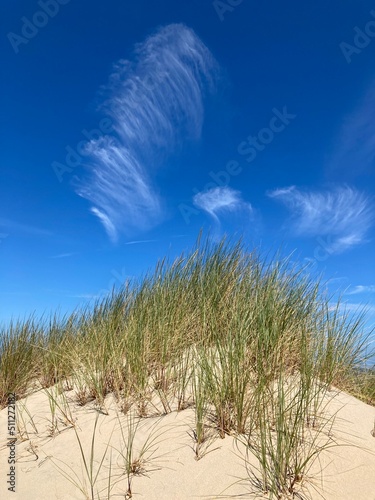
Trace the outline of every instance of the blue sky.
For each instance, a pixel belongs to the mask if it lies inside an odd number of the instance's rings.
[[[126,279],[141,276],[165,255],[172,257],[192,247],[201,227],[215,239],[225,234],[242,237],[249,247],[260,246],[264,254],[281,247],[301,262],[310,262],[317,273],[323,273],[331,292],[340,287],[350,311],[360,304],[369,304],[369,326],[375,321],[374,218],[375,96],[375,13],[372,2],[252,2],[245,0],[138,1],[56,0],[1,2],[2,107],[1,119],[0,228],[0,321],[36,312],[37,316],[58,309],[62,314],[103,294]]]

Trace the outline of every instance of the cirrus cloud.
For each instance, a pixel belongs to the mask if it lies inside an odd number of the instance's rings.
[[[349,186],[337,187],[333,190],[321,191],[302,191],[293,186],[268,192],[268,196],[284,203],[291,213],[291,229],[298,236],[314,237],[319,236],[329,236],[331,241],[327,250],[331,253],[340,253],[354,246],[366,242],[365,237],[374,220],[374,213],[371,200],[365,194]]]
[[[243,200],[240,192],[228,187],[216,187],[211,189],[197,193],[193,198],[193,202],[196,207],[203,210],[211,216],[217,224],[219,221],[219,214],[227,212],[245,211],[248,215],[253,213],[253,209],[251,205]]]
[[[336,139],[333,151],[328,163],[328,170],[331,172],[344,171],[346,175],[354,176],[364,172],[370,172],[373,167],[375,158],[375,124],[374,120],[375,108],[375,82],[372,82],[364,94],[356,107],[350,113],[343,117],[342,124]]]
[[[346,292],[347,295],[353,295],[367,293],[375,293],[375,285],[357,285],[353,287]]]
[[[153,181],[153,175],[156,168],[187,139],[197,139],[201,136],[204,114],[204,96],[206,91],[213,88],[217,65],[209,50],[191,29],[181,24],[171,24],[160,29],[142,43],[136,46],[133,61],[120,60],[117,64],[108,84],[110,95],[103,105],[113,124],[114,136],[101,138],[90,142],[87,147],[89,174],[77,188],[77,193],[91,202],[91,212],[99,218],[110,238],[115,242],[119,233],[148,228],[158,223],[163,217],[162,201]]]

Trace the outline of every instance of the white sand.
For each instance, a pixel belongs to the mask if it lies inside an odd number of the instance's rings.
[[[195,498],[237,498],[267,498],[252,485],[246,472],[243,445],[236,445],[237,441],[231,436],[221,439],[216,437],[200,460],[195,460],[191,432],[194,425],[194,413],[192,409],[187,409],[179,413],[173,412],[165,416],[142,419],[136,435],[135,449],[140,448],[150,435],[157,440],[146,455],[146,475],[133,477],[132,484],[133,499],[158,500],[181,500]],[[84,495],[58,471],[58,465],[73,477],[72,469],[82,481],[82,458],[74,429],[60,421],[55,437],[48,437],[48,429],[51,424],[51,415],[47,397],[41,390],[30,395],[24,402],[33,419],[36,431],[30,423],[30,418],[24,410],[23,415],[25,427],[24,440],[17,445],[16,494],[7,490],[6,478],[9,468],[7,461],[9,450],[6,445],[7,419],[7,409],[0,411],[0,499],[54,500],[85,499]],[[328,415],[338,411],[331,436],[340,446],[322,452],[300,487],[306,498],[337,500],[375,500],[375,439],[370,432],[374,429],[375,409],[344,393],[336,392],[327,409]],[[111,452],[112,456],[112,489],[110,498],[125,498],[127,483],[120,451],[124,446],[120,429],[120,421],[126,436],[127,432],[127,417],[117,412],[115,404],[110,397],[106,399],[109,415],[99,414],[95,445],[94,466],[95,472],[106,449],[106,443],[110,442],[95,488],[101,490],[100,499],[107,498],[106,488],[108,481]],[[76,428],[89,463],[92,434],[97,413],[93,404],[80,407],[71,402],[70,407],[76,423]],[[252,456],[250,463],[256,473],[257,460]],[[24,426],[19,416],[19,425]]]

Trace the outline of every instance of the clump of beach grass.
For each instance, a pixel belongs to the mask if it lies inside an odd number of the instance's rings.
[[[123,471],[119,479],[120,482],[122,475],[125,475],[127,487],[125,495],[125,498],[133,498],[133,487],[132,485],[134,477],[145,475],[152,470],[159,467],[158,462],[162,458],[156,455],[160,443],[164,438],[161,437],[167,432],[156,428],[160,420],[156,420],[146,432],[142,427],[141,418],[130,413],[126,419],[125,425],[118,414],[117,417],[121,434],[121,448],[114,447],[119,454],[119,468]]]
[[[364,310],[350,316],[339,297],[335,304],[326,292],[324,283],[311,278],[308,268],[293,263],[291,258],[261,257],[257,250],[247,252],[241,242],[232,243],[225,239],[213,244],[200,238],[190,254],[183,254],[172,262],[162,259],[154,270],[138,281],[130,282],[92,305],[61,319],[55,316],[49,321],[29,319],[12,323],[0,331],[0,405],[5,406],[9,392],[15,392],[20,399],[33,389],[35,382],[50,394],[52,419],[57,411],[55,394],[48,388],[58,384],[61,390],[72,389],[78,402],[82,405],[94,400],[101,412],[106,414],[106,396],[112,393],[123,412],[137,411],[139,417],[181,411],[192,404],[195,411],[195,456],[202,459],[208,428],[213,429],[222,440],[229,434],[238,436],[259,462],[257,485],[271,496],[290,495],[303,480],[322,447],[320,437],[329,424],[322,415],[331,388],[344,389],[374,405],[374,371],[364,369],[366,361],[372,354],[369,348],[370,332],[364,334]],[[94,479],[90,471],[90,490]]]
[[[97,414],[93,428],[89,453],[85,452],[82,442],[76,427],[74,427],[82,463],[82,474],[80,475],[70,466],[55,457],[52,461],[58,472],[79,490],[87,500],[95,500],[101,498],[101,492],[98,487],[98,482],[100,473],[107,455],[110,442],[107,443],[99,462],[96,458],[96,449],[97,427],[99,414]],[[110,498],[111,484],[111,478],[112,460],[111,458],[109,467],[108,484],[106,488],[108,500]]]

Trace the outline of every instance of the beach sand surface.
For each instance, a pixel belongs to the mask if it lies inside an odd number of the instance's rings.
[[[75,423],[75,430],[57,409],[57,431],[51,436],[51,410],[45,391],[39,390],[18,403],[18,423],[21,429],[16,446],[16,493],[8,491],[9,455],[10,450],[7,444],[7,407],[0,412],[0,499],[60,500],[85,499],[84,490],[90,494],[89,481],[84,468],[80,442],[89,468],[94,425],[97,421],[93,458],[93,478],[99,472],[94,488],[95,498],[107,499],[110,476],[110,498],[127,499],[128,483],[125,468],[130,417],[119,412],[111,395],[106,398],[107,414],[99,412],[93,403],[79,407],[66,392],[72,419]],[[198,498],[210,499],[225,498],[268,498],[250,479],[260,477],[256,458],[245,451],[245,446],[233,436],[220,437],[212,430],[212,438],[202,445],[201,458],[196,461],[194,437],[194,409],[188,408],[180,412],[174,411],[163,416],[151,416],[141,419],[134,435],[133,455],[134,467],[139,466],[138,474],[131,476],[132,499],[157,500],[180,500]],[[331,400],[325,409],[326,418],[335,415],[334,426],[326,425],[321,436],[322,443],[329,441],[334,446],[321,452],[297,490],[301,498],[336,500],[375,500],[375,437],[371,434],[374,428],[375,408],[343,392],[333,390],[330,394]],[[73,485],[68,476],[78,484]]]

